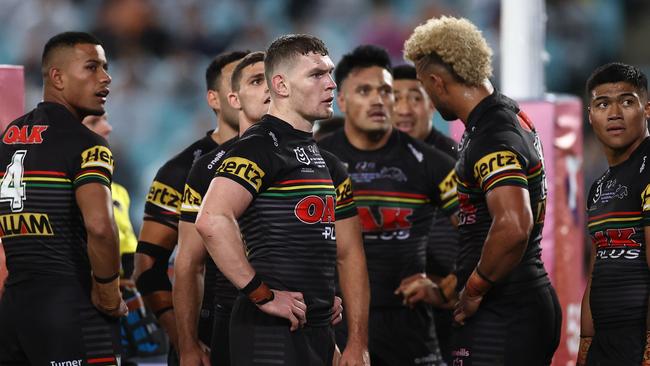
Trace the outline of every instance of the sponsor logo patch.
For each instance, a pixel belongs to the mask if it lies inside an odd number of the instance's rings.
[[[54,233],[49,218],[47,214],[27,213],[14,214],[0,215],[0,235],[4,238],[19,236],[32,236],[36,235],[41,236],[52,236]]]
[[[519,162],[515,153],[507,150],[491,153],[478,160],[474,166],[474,177],[482,183],[487,178],[502,171],[509,170],[521,170],[522,166]]]
[[[7,129],[2,141],[6,144],[41,144],[43,141],[42,133],[47,130],[48,126],[42,125],[24,126],[20,127],[13,125]]]
[[[154,181],[151,186],[147,198],[147,202],[171,212],[180,213],[180,209],[182,196],[178,191],[171,187],[158,181]]]
[[[202,200],[202,196],[196,191],[186,184],[185,187],[183,196],[181,209],[182,211],[197,212],[199,211]]]
[[[81,168],[99,167],[107,169],[111,173],[113,172],[114,162],[113,157],[111,151],[107,147],[99,145],[90,148],[83,151],[81,155]]]
[[[441,197],[443,201],[447,201],[449,199],[453,198],[457,193],[457,183],[456,173],[454,169],[452,169],[439,185],[438,187],[441,193]]]
[[[216,173],[228,174],[237,176],[248,183],[254,188],[258,193],[262,185],[262,178],[264,177],[265,173],[256,163],[247,159],[239,157],[229,157],[223,161]]]

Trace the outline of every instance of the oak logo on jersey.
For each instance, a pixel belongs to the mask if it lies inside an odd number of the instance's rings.
[[[310,160],[305,151],[303,147],[297,147],[293,149],[296,155],[296,158],[298,162],[308,165],[310,164]]]
[[[335,201],[334,197],[330,195],[326,195],[324,199],[319,196],[313,195],[309,195],[300,200],[296,205],[294,209],[294,213],[297,218],[304,223],[308,224],[325,223],[335,223]]]
[[[256,163],[245,158],[237,157],[230,157],[225,159],[217,170],[217,173],[223,173],[237,176],[253,186],[258,193],[262,185],[262,178],[264,177],[265,173]]]
[[[43,141],[42,133],[47,130],[48,126],[42,125],[24,126],[20,127],[13,125],[7,129],[2,141],[6,144],[41,144]]]
[[[379,219],[376,219],[371,210],[370,207],[362,206],[358,206],[358,212],[363,228],[364,233],[372,232],[389,231],[409,229],[413,226],[409,219],[414,209],[395,207],[378,207]]]
[[[156,181],[154,181],[151,186],[147,198],[147,202],[171,212],[180,213],[180,209],[182,196],[177,190],[163,183]]]
[[[53,236],[54,234],[49,218],[47,214],[25,213],[18,213],[16,214],[12,214],[0,215],[0,236],[4,238],[18,236],[36,235],[41,236]]]
[[[183,196],[181,209],[182,211],[197,212],[199,211],[202,200],[202,196],[198,192],[193,189],[186,183]]]
[[[499,151],[486,155],[476,162],[474,166],[474,174],[475,178],[482,182],[488,177],[505,170],[521,170],[522,167],[517,158],[517,156],[514,152],[506,150]]]
[[[113,157],[111,151],[107,147],[99,145],[90,148],[83,151],[81,155],[82,158],[81,163],[81,168],[100,167],[106,169],[110,172],[113,173],[114,162]]]
[[[626,259],[636,259],[640,257],[642,244],[636,241],[631,237],[636,233],[636,228],[621,228],[617,229],[607,229],[594,232],[591,236],[592,241],[597,247],[596,257],[600,259],[617,259],[621,258]]]

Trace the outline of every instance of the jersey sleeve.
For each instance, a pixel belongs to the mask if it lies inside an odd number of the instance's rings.
[[[644,174],[641,178],[644,180],[641,183],[642,192],[641,190],[641,204],[642,210],[641,208],[642,224],[644,226],[650,226],[650,171],[648,174]]]
[[[324,150],[320,150],[328,168],[336,191],[336,196],[335,219],[340,220],[356,216],[357,212],[356,205],[354,201],[352,186],[352,182],[346,169],[342,162],[332,154]]]
[[[209,170],[203,163],[202,158],[195,163],[191,169],[184,187],[182,203],[180,212],[180,220],[183,221],[193,223],[195,222],[204,196],[207,191],[212,178]]]
[[[495,188],[502,186],[516,186],[528,189],[528,180],[526,172],[530,170],[528,166],[529,160],[520,152],[525,150],[519,147],[523,144],[520,136],[513,132],[501,132],[487,136],[474,144],[473,150],[469,152],[467,165],[472,168],[474,181],[481,190],[486,193]]]
[[[115,221],[118,228],[120,241],[120,255],[133,253],[136,251],[137,241],[131,222],[129,215],[130,199],[128,192],[124,187],[116,183],[113,183],[112,188],[112,193],[114,212]]]
[[[455,160],[441,150],[435,148],[427,147],[428,176],[428,181],[433,182],[431,196],[432,201],[436,204],[445,216],[450,216],[455,213],[458,209],[457,186],[457,182],[455,170]]]
[[[149,189],[145,204],[145,213],[144,220],[156,222],[172,228],[177,229],[182,199],[182,194],[187,175],[187,170],[177,166],[171,160],[159,169]]]
[[[216,177],[222,177],[230,179],[237,183],[249,191],[254,199],[260,193],[267,189],[273,182],[279,171],[280,167],[279,161],[281,158],[276,155],[277,149],[273,144],[270,137],[262,134],[252,134],[243,138],[233,145],[229,152],[224,157],[215,174]]]
[[[111,187],[114,162],[112,153],[106,140],[97,135],[86,134],[78,138],[83,141],[80,145],[77,153],[73,154],[71,166],[71,175],[73,182],[74,190],[88,183],[97,183],[102,184],[110,188]]]

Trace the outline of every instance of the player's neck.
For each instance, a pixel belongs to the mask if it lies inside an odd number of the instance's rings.
[[[351,123],[347,122],[344,125],[344,130],[346,137],[352,146],[359,150],[366,151],[372,151],[377,150],[385,146],[389,139],[392,133],[392,127],[389,127],[387,131],[365,132],[354,128]]]
[[[494,92],[494,88],[489,80],[485,80],[484,83],[479,86],[469,87],[463,87],[462,91],[458,97],[457,110],[457,115],[464,125],[467,125],[468,119],[471,112],[475,109],[478,104]]]
[[[248,129],[254,124],[254,122],[247,118],[243,113],[244,112],[240,112],[239,119],[239,136],[241,137],[244,133]]]
[[[62,105],[80,121],[85,117],[80,115],[77,110],[74,109],[61,95],[54,93],[49,92],[45,89],[43,96],[43,102],[50,102],[60,104]]]
[[[604,147],[606,156],[610,167],[616,166],[628,160],[632,154],[639,146],[648,136],[648,132],[647,129],[642,138],[637,140],[626,148],[620,149],[613,149],[606,146]]]
[[[226,122],[220,117],[217,122],[217,126],[213,132],[211,136],[214,141],[218,144],[222,144],[238,135],[238,131],[233,128]]]
[[[301,131],[312,133],[313,127],[313,122],[308,121],[296,111],[286,106],[279,103],[276,103],[272,100],[269,107],[269,114],[286,122],[290,124],[294,128]]]

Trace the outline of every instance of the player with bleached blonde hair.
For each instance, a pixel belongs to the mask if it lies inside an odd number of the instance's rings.
[[[541,144],[532,122],[513,100],[496,91],[489,79],[492,75],[491,49],[477,28],[469,20],[450,17],[432,18],[416,28],[405,44],[405,57],[415,63],[418,78],[445,120],[460,119],[467,127],[459,148],[459,158],[456,169],[460,207],[460,246],[456,270],[459,298],[454,314],[454,322],[458,325],[451,335],[453,365],[549,365],[559,342],[561,323],[561,312],[557,298],[541,259],[541,242],[546,200],[546,181]]]

